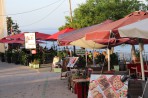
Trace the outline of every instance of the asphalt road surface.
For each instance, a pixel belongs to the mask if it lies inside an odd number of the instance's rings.
[[[38,69],[32,69],[27,66],[20,65],[16,65],[12,63],[9,64],[4,62],[0,62],[0,98],[77,98],[76,94],[74,94],[69,90],[67,88],[67,81],[65,78],[64,80],[60,80],[60,73],[56,73],[48,71],[48,69],[47,68],[36,70]]]

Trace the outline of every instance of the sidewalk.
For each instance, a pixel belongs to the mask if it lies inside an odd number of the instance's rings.
[[[32,69],[27,66],[11,64],[0,62],[0,98],[77,98],[77,96],[69,91],[67,87],[67,80],[60,80],[60,73],[54,73],[47,70],[45,71],[40,71],[36,69]]]

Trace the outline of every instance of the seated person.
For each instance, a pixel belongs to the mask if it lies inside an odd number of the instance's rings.
[[[59,63],[60,59],[58,56],[55,56],[53,59],[52,68],[54,68],[59,67]]]

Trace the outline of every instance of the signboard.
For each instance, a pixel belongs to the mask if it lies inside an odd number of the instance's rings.
[[[77,49],[76,52],[77,55],[85,55],[85,49]]]
[[[35,33],[24,33],[25,39],[25,48],[28,49],[35,49],[36,47],[36,42]]]
[[[72,67],[70,68],[74,67],[74,66],[77,61],[79,57],[69,57],[69,61],[67,65],[67,67]]]
[[[127,86],[128,82],[127,81],[124,83],[120,80],[122,76],[120,75],[96,75],[92,74],[90,80],[88,95],[88,98],[127,98],[126,94],[127,96],[128,84]]]

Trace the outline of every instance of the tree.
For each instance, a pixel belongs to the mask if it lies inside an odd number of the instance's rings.
[[[60,30],[66,28],[66,27],[79,28],[85,27],[100,23],[108,19],[114,20],[118,20],[118,19],[122,18],[130,13],[141,9],[141,8],[146,11],[147,7],[144,3],[137,0],[87,0],[85,4],[81,4],[77,9],[75,9],[73,14],[74,14],[72,18],[73,18],[73,22],[70,21],[70,17],[68,16],[65,17],[66,21],[65,25],[62,26],[58,29]]]
[[[19,29],[19,27],[17,23],[14,23],[11,17],[7,17],[7,31],[8,35],[10,35],[17,34],[21,32]],[[11,47],[13,49],[14,49],[20,46],[19,44],[8,44],[9,49]]]
[[[21,32],[19,29],[19,27],[17,23],[14,23],[11,17],[7,17],[7,29],[8,35],[15,34],[17,34]]]

